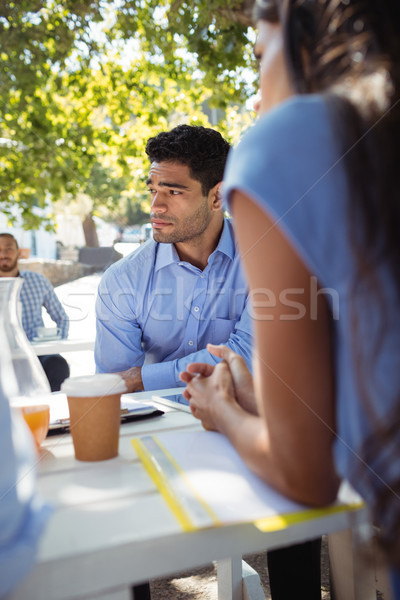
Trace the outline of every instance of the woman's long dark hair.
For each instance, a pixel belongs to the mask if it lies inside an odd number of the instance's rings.
[[[400,0],[256,0],[255,18],[283,24],[288,65],[296,93],[319,93],[324,95],[337,132],[348,176],[350,195],[349,220],[353,224],[351,244],[358,269],[353,295],[366,292],[377,311],[381,312],[380,327],[374,338],[373,356],[365,357],[358,334],[359,326],[355,305],[352,311],[353,347],[359,387],[365,410],[376,425],[374,433],[366,442],[362,452],[362,460],[384,476],[385,485],[371,484],[375,503],[373,511],[380,526],[380,542],[391,563],[400,566],[400,465],[398,475],[388,475],[392,462],[400,464],[400,389],[394,391],[397,395],[396,409],[389,422],[380,422],[372,409],[371,392],[365,383],[372,371],[370,361],[376,360],[385,334],[390,326],[386,318],[384,289],[379,285],[378,270],[384,264],[389,271],[399,300],[400,293]],[[368,478],[368,474],[360,467],[359,477]],[[375,457],[384,455],[378,465]],[[382,523],[382,515],[391,516]],[[390,448],[391,452],[382,452],[382,448]]]

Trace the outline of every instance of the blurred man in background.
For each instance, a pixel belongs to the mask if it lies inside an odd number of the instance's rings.
[[[38,336],[38,328],[44,327],[42,315],[43,306],[57,326],[60,338],[67,338],[69,328],[69,319],[49,280],[41,274],[31,271],[20,271],[18,263],[19,257],[19,250],[17,240],[9,233],[0,233],[0,277],[21,277],[23,281],[20,297],[22,312],[21,319],[23,328],[29,341],[31,341]],[[64,379],[68,377],[70,371],[67,361],[59,354],[38,356],[50,384],[51,391],[58,391]]]

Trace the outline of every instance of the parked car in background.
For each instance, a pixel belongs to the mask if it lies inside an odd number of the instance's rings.
[[[149,239],[153,238],[153,231],[151,223],[147,223],[143,225],[142,225],[140,230],[141,234],[141,243],[143,243]]]
[[[141,230],[139,226],[130,226],[123,229],[119,242],[140,243],[141,239]]]

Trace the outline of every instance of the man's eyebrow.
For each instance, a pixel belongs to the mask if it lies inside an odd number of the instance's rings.
[[[189,187],[179,183],[169,182],[160,182],[158,184],[160,187],[164,187],[180,189],[187,190],[189,189]],[[147,186],[153,184],[151,178],[148,178],[146,182]]]

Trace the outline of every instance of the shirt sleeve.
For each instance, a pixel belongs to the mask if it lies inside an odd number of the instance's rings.
[[[205,349],[203,349],[174,360],[152,364],[147,364],[142,367],[142,378],[144,390],[159,389],[184,386],[185,384],[179,379],[179,374],[187,368],[188,364],[195,362],[201,362],[214,365],[221,361]],[[225,345],[244,358],[250,371],[252,371],[252,359],[253,337],[251,318],[249,312],[249,298],[247,298],[245,307],[240,318],[236,323],[234,328],[228,339],[226,340]]]
[[[131,289],[127,291],[120,286],[113,271],[109,270],[103,276],[100,282],[96,303],[96,325],[95,356],[96,371],[101,373],[114,372],[126,370],[134,366],[142,366],[145,358],[142,346],[142,332],[136,318],[135,309],[136,302],[135,292]]]
[[[0,598],[5,597],[26,575],[33,566],[39,540],[46,522],[50,513],[50,508],[42,503],[40,499],[36,496],[33,465],[35,450],[25,424],[19,414],[11,415],[10,408],[7,400],[0,389],[0,454],[2,458],[0,472]]]
[[[46,291],[43,302],[43,305],[52,319],[57,325],[60,330],[61,335],[62,339],[67,338],[69,329],[69,319],[67,314],[64,309],[51,284],[49,281],[45,280]]]

